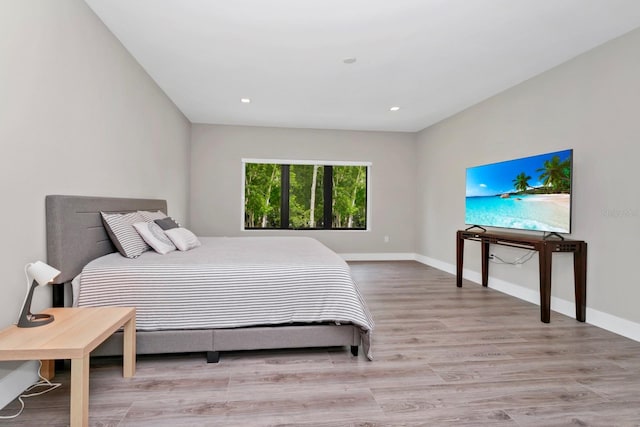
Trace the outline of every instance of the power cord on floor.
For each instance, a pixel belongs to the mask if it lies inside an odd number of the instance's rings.
[[[19,416],[23,412],[25,405],[23,398],[27,398],[42,395],[56,389],[61,386],[61,383],[53,383],[48,380],[42,376],[41,372],[42,366],[42,360],[40,363],[38,370],[39,381],[33,384],[26,389],[18,398],[21,405],[20,410],[16,414],[8,416],[0,416],[0,419],[13,419]],[[30,393],[33,390],[40,387],[49,387],[44,390],[36,392]]]

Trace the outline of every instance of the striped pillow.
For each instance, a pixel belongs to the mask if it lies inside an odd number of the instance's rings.
[[[122,255],[128,258],[135,258],[141,255],[142,253],[151,249],[136,230],[133,226],[134,223],[147,221],[139,213],[135,212],[124,214],[116,214],[101,212],[103,221],[108,234],[115,246]]]
[[[161,211],[157,210],[159,211],[152,212],[154,211],[138,211],[138,212],[147,222],[151,222],[157,219],[162,219],[167,217],[167,215]]]
[[[159,210],[155,212],[149,211],[137,211],[144,217],[147,222],[155,222],[164,230],[168,228],[182,227],[176,220]]]

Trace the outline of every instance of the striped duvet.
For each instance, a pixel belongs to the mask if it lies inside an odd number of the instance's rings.
[[[116,253],[104,256],[89,263],[82,271],[77,301],[79,306],[135,306],[137,310],[136,325],[138,330],[210,329],[297,323],[332,322],[339,324],[350,323],[361,327],[364,350],[371,358],[369,342],[374,323],[345,262],[336,254],[314,239],[303,237],[261,237],[213,238],[201,237],[202,246],[185,252],[174,251],[164,256],[149,250],[136,259],[128,259]]]

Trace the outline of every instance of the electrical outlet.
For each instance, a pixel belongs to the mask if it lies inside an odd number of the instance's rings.
[[[385,235],[384,238],[384,242],[386,243],[390,242],[388,241],[390,240],[388,235]]]

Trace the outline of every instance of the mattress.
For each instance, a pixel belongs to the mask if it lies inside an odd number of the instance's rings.
[[[132,260],[115,253],[95,259],[85,266],[81,275],[77,299],[79,306],[135,306],[137,310],[136,325],[138,330],[218,329],[257,326],[319,323],[352,324],[360,328],[365,352],[370,359],[370,341],[374,322],[345,261],[315,239],[304,237],[201,237],[202,246],[185,252],[177,251],[162,255],[151,250]]]

